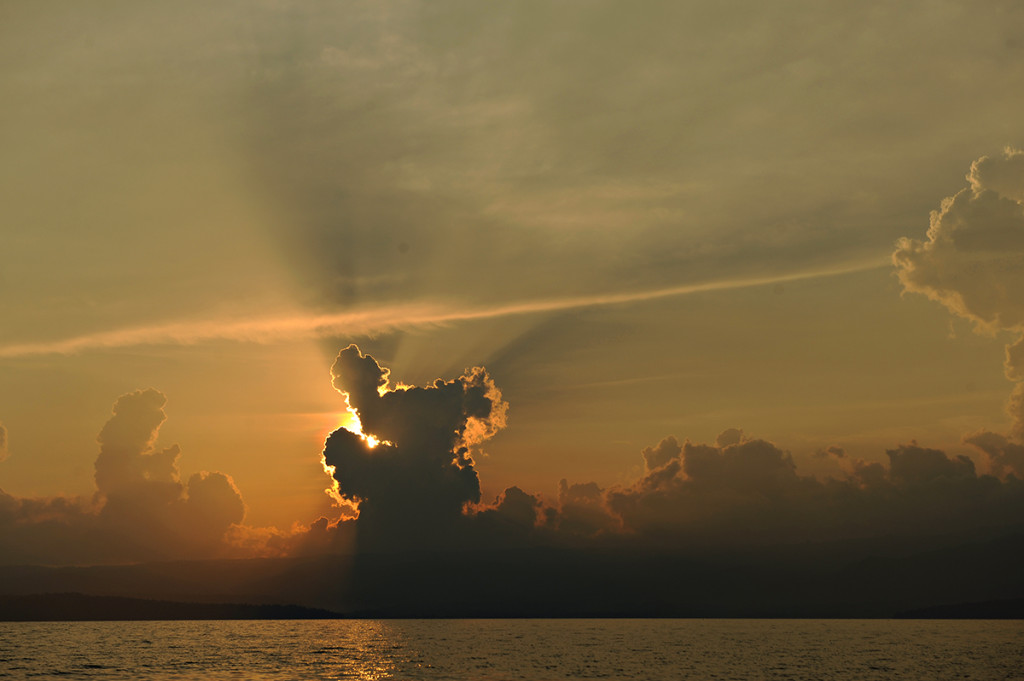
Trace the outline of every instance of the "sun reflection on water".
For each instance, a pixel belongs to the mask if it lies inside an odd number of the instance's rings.
[[[366,620],[350,622],[342,642],[332,641],[333,645],[327,645],[313,651],[326,657],[318,671],[326,678],[339,679],[359,679],[363,681],[380,681],[394,678],[398,670],[395,655],[401,653],[406,647],[401,633],[384,622]]]

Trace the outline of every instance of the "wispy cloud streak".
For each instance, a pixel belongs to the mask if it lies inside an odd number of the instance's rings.
[[[540,314],[592,307],[621,305],[700,293],[747,288],[854,273],[888,266],[888,259],[881,258],[834,269],[807,271],[782,275],[707,282],[643,291],[575,296],[516,302],[488,307],[463,307],[427,302],[411,304],[378,306],[369,309],[334,313],[293,313],[243,319],[194,320],[105,331],[56,340],[0,345],[0,359],[52,354],[73,354],[84,351],[151,345],[190,345],[219,340],[261,343],[270,343],[299,338],[331,336],[361,336],[378,334],[396,330],[521,315]]]

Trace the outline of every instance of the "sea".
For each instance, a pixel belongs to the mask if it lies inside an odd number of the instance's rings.
[[[469,679],[473,680],[620,679],[670,680],[691,679],[869,680],[1024,679],[1024,621],[936,620],[848,620],[648,619],[518,620],[374,620],[172,621],[0,623],[0,678],[143,679]]]

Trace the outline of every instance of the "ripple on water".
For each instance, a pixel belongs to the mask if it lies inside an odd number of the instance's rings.
[[[760,678],[765,679],[864,681],[897,678],[934,679],[1024,679],[1024,623],[1014,621],[760,620],[361,620],[312,621],[0,623],[0,679],[39,676],[115,679],[392,679],[563,679],[567,678],[666,679]]]

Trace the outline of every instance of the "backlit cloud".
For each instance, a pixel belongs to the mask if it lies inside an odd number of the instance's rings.
[[[973,163],[966,178],[969,186],[942,201],[940,208],[932,212],[926,242],[903,237],[892,257],[905,291],[923,294],[940,303],[956,315],[972,321],[980,332],[1010,331],[1018,335],[1016,342],[1006,347],[1005,372],[1010,381],[1024,380],[1024,152],[1008,147],[1001,156],[980,158]],[[1024,436],[1024,387],[1017,384],[1006,407],[1014,421],[1013,434],[1017,437]]]
[[[932,213],[926,242],[903,237],[892,257],[906,291],[921,293],[942,304],[953,313],[972,321],[982,330],[1021,330],[1024,326],[1024,180],[1024,152],[1008,148],[1000,157],[981,157],[973,163],[967,177],[969,186],[942,201],[941,207]]]
[[[334,526],[358,532],[360,549],[405,549],[447,546],[469,547],[638,545],[651,549],[681,551],[890,536],[919,537],[1017,526],[1024,510],[1024,482],[1016,475],[1024,448],[988,433],[967,440],[991,460],[993,475],[979,475],[971,458],[921,446],[914,442],[885,451],[886,462],[859,460],[835,445],[814,455],[832,458],[844,473],[824,478],[801,474],[792,455],[767,440],[747,437],[739,427],[724,430],[712,444],[700,444],[670,436],[641,451],[644,474],[632,483],[603,489],[595,483],[559,483],[558,498],[550,500],[511,485],[489,504],[481,501],[479,476],[469,450],[504,427],[506,406],[486,371],[476,367],[455,380],[438,380],[424,388],[390,385],[390,371],[353,345],[340,352],[332,368],[333,381],[361,422],[361,433],[339,428],[328,438],[323,456],[340,494],[359,504],[359,519]]]
[[[411,546],[437,541],[444,533],[453,531],[464,518],[466,506],[480,502],[480,485],[471,450],[504,427],[507,405],[485,370],[477,366],[455,380],[438,379],[426,387],[389,386],[389,371],[353,345],[341,351],[331,370],[334,387],[341,391],[362,425],[362,435],[342,428],[329,435],[323,452],[325,465],[332,467],[338,494],[358,502],[360,541],[365,546]]]

